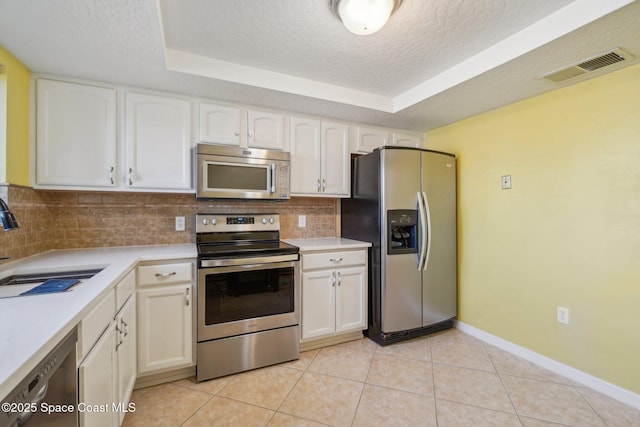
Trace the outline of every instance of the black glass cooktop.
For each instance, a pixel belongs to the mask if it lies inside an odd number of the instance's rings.
[[[237,257],[264,255],[294,254],[299,252],[300,248],[278,240],[278,232],[243,232],[241,233],[209,233],[197,235],[197,242],[198,256],[201,258],[213,258],[239,256]]]

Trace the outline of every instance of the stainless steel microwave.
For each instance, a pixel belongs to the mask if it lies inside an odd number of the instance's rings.
[[[270,150],[234,147],[205,144],[198,144],[196,150],[197,172],[197,190],[196,197],[200,199],[215,198],[267,199],[289,199],[290,159],[290,153]]]

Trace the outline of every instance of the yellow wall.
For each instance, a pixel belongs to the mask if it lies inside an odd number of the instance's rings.
[[[610,74],[533,98],[428,132],[427,147],[456,153],[459,163],[458,201],[459,253],[459,320],[636,393],[640,391],[640,64]],[[570,325],[556,323],[556,306],[570,308]],[[512,190],[500,190],[500,176],[512,175]]]
[[[29,185],[29,109],[30,71],[10,53],[0,46],[0,62],[6,69],[7,94],[6,143],[6,181],[13,184]]]

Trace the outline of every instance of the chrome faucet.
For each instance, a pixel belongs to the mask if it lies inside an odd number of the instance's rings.
[[[0,197],[0,223],[1,221],[5,232],[6,231],[14,230],[19,228],[18,224],[13,214],[9,209],[9,208],[5,201]]]

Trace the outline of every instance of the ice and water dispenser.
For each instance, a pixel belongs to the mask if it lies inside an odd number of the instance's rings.
[[[387,252],[389,255],[394,254],[417,253],[417,243],[418,223],[417,219],[418,213],[416,210],[387,210]]]

